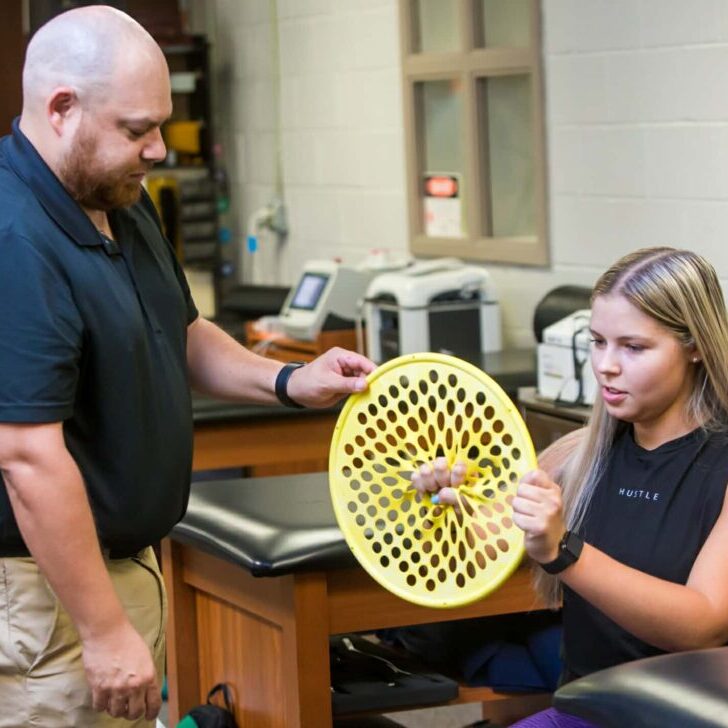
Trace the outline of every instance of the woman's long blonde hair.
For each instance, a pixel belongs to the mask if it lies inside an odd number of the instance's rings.
[[[728,322],[723,294],[714,268],[702,257],[690,251],[664,247],[642,249],[622,257],[600,277],[593,289],[591,300],[605,294],[620,294],[638,309],[666,328],[686,347],[693,347],[700,358],[694,368],[692,392],[687,404],[689,418],[707,430],[728,430]],[[609,415],[604,406],[601,397],[597,396],[589,422],[582,436],[565,463],[558,479],[562,487],[565,521],[569,529],[578,529],[584,519],[596,485],[604,469],[613,441],[627,424]],[[549,606],[558,606],[561,598],[560,580],[535,568],[536,589]]]

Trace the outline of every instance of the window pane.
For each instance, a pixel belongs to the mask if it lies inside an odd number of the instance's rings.
[[[420,82],[416,84],[418,115],[417,126],[423,135],[422,148],[424,157],[421,161],[421,187],[424,191],[424,233],[431,236],[458,237],[464,235],[462,208],[463,161],[462,134],[463,94],[461,82],[455,78],[449,80]]]
[[[530,42],[530,10],[531,0],[481,0],[482,33],[480,45],[487,47],[527,47]]]
[[[531,97],[531,80],[529,75],[491,77],[480,81],[478,94],[482,124],[486,148],[483,161],[484,187],[490,198],[490,225],[485,225],[493,237],[535,235],[535,194]]]
[[[418,27],[415,36],[419,38],[419,43],[414,51],[418,52],[439,53],[459,50],[460,45],[458,37],[457,14],[454,0],[419,0],[416,15]]]

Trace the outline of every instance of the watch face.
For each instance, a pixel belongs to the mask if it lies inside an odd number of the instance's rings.
[[[557,558],[552,561],[545,564],[541,564],[542,568],[549,574],[558,574],[577,561],[581,553],[583,545],[583,541],[577,534],[570,532],[566,532],[559,544],[559,552]]]
[[[563,544],[563,550],[569,554],[573,558],[574,562],[580,556],[583,546],[583,540],[575,533],[568,531],[562,542]]]

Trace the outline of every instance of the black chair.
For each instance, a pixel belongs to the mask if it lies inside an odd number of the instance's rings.
[[[670,654],[639,660],[595,673],[563,686],[554,694],[554,704],[559,710],[585,719],[603,728],[715,728],[728,726],[728,647]]]

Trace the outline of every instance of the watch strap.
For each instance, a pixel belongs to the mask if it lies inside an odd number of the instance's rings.
[[[304,407],[289,396],[287,390],[288,381],[295,370],[305,365],[305,362],[298,361],[294,361],[286,364],[280,369],[276,377],[274,388],[276,396],[281,403],[286,406],[292,408],[303,409]]]
[[[583,539],[575,533],[567,530],[564,534],[559,544],[559,549],[557,557],[553,560],[549,562],[540,564],[541,568],[552,576],[560,573],[577,561],[581,554],[584,543]]]

